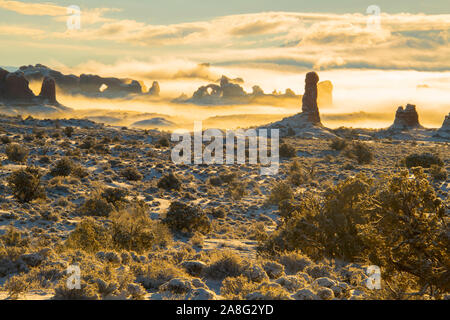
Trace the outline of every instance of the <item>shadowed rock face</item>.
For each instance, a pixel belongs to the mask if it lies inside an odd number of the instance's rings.
[[[56,86],[55,81],[53,78],[46,76],[43,81],[41,89],[39,96],[40,97],[47,100],[48,102],[53,103],[57,103],[56,96]]]
[[[7,99],[22,100],[27,101],[25,100],[30,100],[35,97],[35,96],[29,87],[29,83],[24,76],[22,72],[16,72],[7,74],[4,80],[4,97]]]
[[[46,76],[43,81],[40,94],[36,96],[29,87],[29,83],[22,71],[10,72],[0,68],[0,102],[4,103],[7,105],[15,105],[18,103],[22,106],[52,105],[58,108],[65,108],[58,103],[56,99],[56,86],[55,81],[52,77]]]
[[[445,118],[444,123],[443,121],[442,127],[437,131],[440,133],[444,133],[450,136],[450,112]]]
[[[306,120],[314,124],[320,123],[320,118],[317,101],[317,84],[319,80],[319,76],[314,72],[310,72],[306,74],[305,83],[305,92],[302,98],[302,113],[306,116]]]
[[[34,65],[22,66],[20,69],[28,80],[33,81],[41,81],[46,77],[50,77],[54,79],[55,83],[63,91],[70,94],[79,94],[91,97],[118,98],[127,96],[131,94],[144,94],[147,90],[144,84],[138,81],[130,79],[121,79],[112,77],[106,78],[97,75],[83,74],[79,76],[62,74],[61,72],[53,70],[41,64]],[[107,88],[104,90],[99,90],[103,87]]]
[[[407,104],[406,108],[404,110],[402,106],[398,107],[396,114],[393,126],[391,126],[395,129],[409,129],[420,128],[422,127],[419,122],[419,119],[418,114],[416,110],[416,106],[415,105]]]

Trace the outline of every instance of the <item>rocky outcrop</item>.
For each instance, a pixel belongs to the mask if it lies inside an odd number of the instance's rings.
[[[123,79],[112,77],[102,77],[97,75],[87,74],[81,74],[79,77],[75,75],[65,75],[58,71],[49,68],[41,64],[33,65],[19,67],[23,73],[28,81],[41,81],[48,77],[50,77],[54,79],[56,85],[65,93],[76,95],[82,95],[90,97],[115,98],[119,98],[126,97],[130,95],[142,95],[147,93],[147,89],[143,83],[139,81],[131,79]]]
[[[395,117],[394,124],[389,128],[393,129],[404,130],[412,129],[423,128],[420,124],[418,114],[415,105],[407,104],[405,110],[402,106],[398,107]]]
[[[336,136],[332,131],[324,127],[321,123],[317,100],[317,93],[318,95],[317,85],[320,77],[314,72],[310,72],[306,74],[305,83],[305,93],[302,98],[302,112],[265,126],[259,128],[279,129],[280,135],[281,137],[290,136],[294,136],[307,139],[321,138],[328,139],[335,138]]]
[[[59,104],[56,99],[56,87],[54,79],[48,76],[44,78],[39,96],[36,96],[29,87],[29,82],[22,71],[9,72],[0,68],[0,102],[7,111],[20,110],[20,108],[26,107],[28,112],[36,109],[41,111],[50,110],[50,112],[61,110],[67,110],[67,108]]]
[[[156,81],[154,81],[151,88],[149,89],[148,94],[154,96],[159,96],[160,92],[160,87],[158,82]]]
[[[305,92],[302,98],[302,113],[308,122],[315,124],[320,124],[320,117],[317,102],[317,97],[318,93],[317,88],[317,84],[319,80],[319,76],[314,72],[310,72],[306,74],[305,83]]]
[[[56,96],[56,84],[54,79],[48,76],[46,76],[43,81],[41,89],[39,96],[40,97],[50,103],[54,103],[55,104],[57,103]]]
[[[19,71],[15,71],[17,72],[7,74],[4,81],[4,98],[11,100],[29,101],[36,96],[34,94],[29,87],[29,81],[25,78],[23,73]]]
[[[450,139],[450,112],[445,118],[441,128],[436,131],[435,137],[439,137],[447,139]]]

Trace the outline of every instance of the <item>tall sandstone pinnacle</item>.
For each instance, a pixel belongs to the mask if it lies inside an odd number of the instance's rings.
[[[316,72],[310,72],[306,74],[305,83],[305,92],[302,99],[302,112],[306,118],[307,121],[313,124],[321,124],[320,118],[317,101],[318,90],[317,89],[317,84],[319,80],[319,77]]]
[[[50,77],[46,76],[43,81],[42,84],[41,90],[39,96],[40,97],[46,100],[51,103],[57,103],[56,96],[56,84],[54,79]]]

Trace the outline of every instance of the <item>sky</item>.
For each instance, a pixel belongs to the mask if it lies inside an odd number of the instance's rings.
[[[440,114],[445,114],[449,99],[450,69],[450,0],[399,0],[395,1],[381,0],[368,1],[332,0],[303,1],[299,0],[231,0],[225,1],[205,0],[142,0],[24,1],[0,0],[0,66],[16,66],[41,63],[68,73],[93,73],[109,76],[130,77],[145,81],[148,86],[154,80],[159,81],[163,92],[171,95],[190,94],[199,85],[214,81],[222,75],[244,78],[246,89],[258,83],[265,91],[283,90],[289,87],[301,94],[305,71],[314,70],[333,82],[341,110],[347,110],[350,103],[355,106],[349,111],[358,112],[367,104],[420,102],[431,112],[438,109]],[[80,7],[80,28],[76,28],[77,15],[67,11],[67,7],[73,5]],[[384,98],[394,96],[398,98],[387,103]]]

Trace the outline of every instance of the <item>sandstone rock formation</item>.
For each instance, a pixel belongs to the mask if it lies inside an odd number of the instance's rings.
[[[319,76],[314,72],[310,72],[306,74],[305,83],[305,92],[302,98],[302,113],[308,122],[315,124],[320,124],[320,117],[317,102],[317,97],[318,93],[317,88],[317,84],[319,80]]]
[[[294,136],[307,139],[312,138],[320,138],[329,139],[337,137],[332,131],[326,128],[321,124],[319,111],[317,101],[317,93],[318,95],[317,85],[320,77],[314,72],[310,72],[306,74],[305,83],[305,93],[302,98],[302,112],[265,126],[259,127],[262,128],[279,129],[280,137],[289,136]]]
[[[152,84],[152,87],[149,89],[148,94],[154,96],[159,96],[160,92],[160,87],[158,82],[156,81],[155,80]]]
[[[0,103],[8,108],[26,107],[28,111],[39,106],[42,107],[41,110],[58,110],[67,109],[67,108],[59,104],[56,99],[56,85],[54,79],[48,76],[44,78],[39,96],[36,96],[29,87],[29,82],[22,71],[10,72],[0,68]]]
[[[395,117],[394,123],[391,127],[391,129],[395,129],[404,130],[422,128],[419,122],[419,118],[416,109],[415,105],[408,104],[404,110],[402,106],[398,107]]]
[[[437,137],[445,138],[446,139],[450,139],[450,112],[445,118],[441,128],[438,130],[437,131],[435,135]]]
[[[48,76],[46,76],[43,81],[42,84],[41,90],[39,96],[40,97],[50,103],[57,103],[56,96],[56,84],[54,79]]]
[[[29,83],[24,76],[23,72],[17,71],[16,72],[7,74],[4,81],[4,95],[5,99],[26,101],[30,100],[35,97],[35,96],[29,87]]]
[[[41,64],[33,65],[19,67],[24,74],[27,80],[32,81],[42,81],[46,77],[50,77],[54,79],[56,85],[64,92],[70,94],[82,95],[90,97],[115,98],[126,97],[133,94],[147,94],[147,89],[143,83],[139,81],[130,79],[123,79],[111,77],[102,77],[97,75],[87,74],[83,74],[79,76],[73,75],[65,75],[58,71],[49,68]],[[106,88],[105,90],[100,90],[100,88]]]

